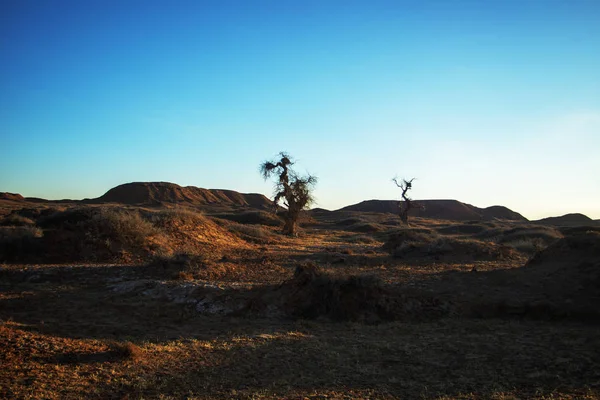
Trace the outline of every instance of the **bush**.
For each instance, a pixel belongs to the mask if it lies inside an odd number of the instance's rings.
[[[117,359],[122,360],[139,361],[143,356],[143,352],[141,348],[134,344],[128,341],[123,343],[115,341],[110,341],[108,344],[109,348],[109,352],[113,354]]]
[[[134,247],[142,247],[146,245],[148,237],[159,235],[160,231],[150,222],[142,218],[139,212],[131,211],[123,211],[111,209],[100,209],[99,213],[93,216],[87,225],[88,231],[99,236],[99,239],[103,240],[108,239],[112,241],[116,241],[122,245]]]
[[[46,229],[44,244],[48,258],[57,261],[72,260],[106,261],[147,255],[154,245],[151,239],[159,236],[163,233],[149,221],[143,218],[138,211],[126,210],[107,207],[77,207],[58,212],[40,219],[39,225]]]

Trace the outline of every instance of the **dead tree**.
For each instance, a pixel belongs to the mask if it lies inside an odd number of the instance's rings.
[[[401,220],[404,224],[409,225],[408,220],[408,214],[411,209],[415,207],[415,205],[411,198],[408,197],[407,192],[412,189],[412,183],[415,178],[409,180],[403,179],[400,183],[396,177],[391,180],[402,190],[401,196],[403,200],[399,202],[399,215]]]
[[[294,163],[286,152],[280,152],[277,160],[263,162],[260,166],[260,172],[265,180],[274,176],[278,177],[275,183],[274,198],[275,211],[277,211],[279,202],[282,201],[287,210],[283,215],[284,221],[283,233],[291,236],[295,236],[297,223],[301,211],[311,205],[314,201],[312,194],[313,188],[317,181],[317,177],[310,175],[300,176],[290,168]]]

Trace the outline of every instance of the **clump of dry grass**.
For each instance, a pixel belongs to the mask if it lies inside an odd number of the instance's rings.
[[[109,344],[110,353],[114,354],[114,356],[120,360],[127,360],[136,362],[143,358],[143,351],[140,347],[129,341],[124,342],[112,341]]]
[[[200,211],[183,208],[176,208],[178,209],[173,209],[154,211],[147,214],[148,219],[158,228],[166,228],[175,225],[196,225],[204,223],[206,221],[206,217]]]
[[[74,207],[39,219],[38,224],[45,229],[44,247],[47,251],[47,257],[56,261],[72,261],[76,260],[97,261],[109,261],[133,258],[142,258],[156,250],[153,239],[164,234],[137,210],[129,210],[112,207]]]

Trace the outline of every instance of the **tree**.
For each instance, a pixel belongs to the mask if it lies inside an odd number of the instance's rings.
[[[276,211],[280,200],[287,209],[284,215],[284,223],[283,233],[291,236],[296,235],[296,225],[301,211],[311,205],[314,201],[312,194],[313,188],[317,181],[316,177],[309,174],[305,176],[300,176],[290,168],[295,164],[286,152],[280,152],[277,160],[263,162],[260,166],[260,172],[265,180],[275,176],[276,177],[274,193],[274,200]]]
[[[411,180],[402,179],[402,182],[398,182],[400,181],[396,177],[391,180],[402,190],[401,198],[402,196],[402,201],[399,202],[399,215],[401,219],[404,224],[409,225],[408,220],[408,214],[410,210],[416,206],[412,199],[407,196],[407,192],[412,189],[412,183],[416,178],[409,179]]]

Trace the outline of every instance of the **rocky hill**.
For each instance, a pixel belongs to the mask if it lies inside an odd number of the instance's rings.
[[[183,187],[173,183],[163,182],[135,182],[120,185],[111,189],[99,198],[86,200],[90,203],[119,203],[131,205],[155,205],[165,203],[186,203],[192,205],[207,205],[240,206],[256,208],[272,208],[272,201],[261,194],[244,194],[231,190],[207,189],[191,186]]]
[[[23,196],[19,194],[15,193],[4,192],[0,192],[0,200],[20,201],[24,201],[25,200]]]
[[[452,220],[491,220],[496,219],[520,221],[528,221],[525,217],[503,206],[495,206],[484,208],[477,207],[455,200],[420,200],[416,201],[422,207],[411,210],[410,215],[419,217]],[[384,213],[398,213],[398,201],[394,200],[368,200],[357,204],[348,206],[338,210],[341,211],[375,212]]]
[[[598,225],[598,221],[593,220],[585,215],[578,213],[571,213],[562,216],[545,218],[535,221],[531,221],[540,224],[545,225],[562,226],[593,226]]]

